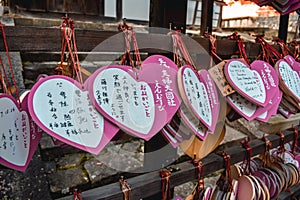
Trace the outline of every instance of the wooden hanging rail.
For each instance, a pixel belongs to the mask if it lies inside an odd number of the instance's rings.
[[[6,26],[5,30],[10,51],[29,52],[35,52],[39,51],[50,52],[59,52],[61,49],[61,39],[59,27],[39,27],[17,26]],[[123,52],[124,37],[116,31],[86,30],[80,29],[76,29],[76,34],[78,50],[82,52],[98,51],[105,52]],[[171,37],[165,34],[159,34],[137,33],[137,39],[141,52],[156,53],[156,54],[169,52],[172,48],[172,42]],[[209,49],[209,40],[204,38],[196,37],[182,37],[191,54],[201,54],[206,53]],[[237,50],[237,46],[235,41],[223,39],[225,40],[217,40],[217,53],[221,58],[226,59],[230,58],[231,55],[235,54]],[[260,51],[260,44],[245,42],[245,48],[249,56],[257,56]],[[0,43],[0,51],[4,49]],[[93,49],[100,44],[99,49]],[[194,45],[198,43],[201,45]],[[101,48],[105,46],[105,49]],[[203,49],[201,49],[202,45]]]
[[[150,197],[161,192],[161,179],[158,171],[151,172],[127,179],[128,184],[131,186],[131,199],[138,199]],[[123,194],[120,188],[119,183],[114,183],[82,192],[81,197],[87,200],[118,200],[123,198]],[[195,169],[193,165],[187,162],[183,162],[172,167],[180,170],[172,173],[170,179],[171,188],[196,179]],[[204,166],[204,174],[207,175],[219,170],[223,169],[224,162],[223,158],[213,153],[202,159]],[[236,146],[225,150],[231,157],[231,164],[234,164],[243,161],[245,152],[245,149],[240,146]],[[261,140],[256,139],[249,143],[252,149],[252,155],[255,156],[260,154],[265,151],[265,143]],[[266,137],[272,142],[272,148],[279,146],[280,142],[280,137],[277,135],[270,135]],[[294,132],[287,130],[283,132],[285,137],[285,141],[289,142],[294,140]],[[300,196],[300,186],[299,184],[290,189],[295,197]],[[279,199],[287,199],[291,198],[292,193],[284,192],[279,197]],[[58,199],[61,200],[71,200],[73,196],[69,196]],[[298,131],[300,127],[298,125]]]

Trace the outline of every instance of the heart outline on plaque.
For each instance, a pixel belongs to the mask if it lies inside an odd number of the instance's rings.
[[[258,72],[254,70],[251,70],[249,66],[244,62],[242,60],[234,59],[230,59],[226,64],[224,68],[224,72],[227,80],[234,89],[241,95],[247,99],[255,104],[260,106],[264,106],[268,104],[269,102],[266,97],[266,92],[264,84],[262,79]]]
[[[30,145],[30,140],[31,136],[30,133],[30,129],[29,118],[27,112],[23,110],[21,112],[16,101],[12,96],[5,94],[0,94],[0,104],[1,106],[0,111],[1,139],[0,137],[1,152],[0,163],[11,168],[21,171],[25,171],[29,163]],[[7,129],[2,133],[4,127]]]
[[[28,101],[29,112],[37,125],[50,135],[58,139],[63,142],[75,147],[93,154],[98,154],[113,137],[119,129],[107,121],[96,111],[91,102],[87,91],[82,90],[82,88],[86,88],[76,81],[68,77],[59,75],[55,75],[46,77],[36,83],[31,90]]]
[[[177,66],[171,60],[163,56],[157,55],[148,57],[142,64],[142,69],[133,71],[131,66],[122,66],[116,65],[106,66],[99,69],[94,73],[90,82],[90,88],[89,92],[96,109],[112,122],[119,126],[123,130],[143,139],[148,140],[152,138],[156,134],[170,121],[180,106],[181,100],[177,90],[176,79],[177,72],[174,66]],[[109,103],[104,107],[104,100]],[[115,78],[118,77],[118,81],[114,84]],[[114,95],[119,98],[113,98]],[[113,105],[113,110],[110,106]]]

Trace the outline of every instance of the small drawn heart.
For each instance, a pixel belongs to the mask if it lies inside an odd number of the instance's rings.
[[[281,82],[282,83],[281,88],[283,91],[287,91],[289,94],[287,95],[290,95],[299,102],[300,102],[300,76],[299,71],[295,71],[285,60],[282,59],[278,61],[277,62],[275,66],[275,67]]]
[[[107,121],[94,109],[87,92],[82,90],[82,86],[77,81],[65,76],[56,75],[46,77],[36,83],[33,87],[29,95],[28,103],[29,111],[33,119],[39,127],[41,127],[45,132],[63,142],[75,147],[94,154],[98,154],[117,132],[118,128],[114,126]]]
[[[189,66],[184,66],[179,69],[178,74],[178,85],[181,96],[186,106],[194,116],[198,119],[209,129],[214,129],[215,123],[213,126],[213,117],[210,100],[205,84],[204,76],[201,82],[199,75]],[[204,75],[205,72],[202,72],[202,75]]]
[[[240,60],[234,59],[230,59],[226,64],[224,70],[225,75],[227,79],[227,80],[234,89],[241,95],[250,101],[260,106],[264,106],[268,104],[269,102],[267,98],[265,87],[262,79],[258,72],[254,70],[251,70],[249,66],[244,62]]]
[[[0,156],[0,163],[8,167],[21,171],[25,171],[27,167],[29,161],[30,145],[31,145],[30,140],[30,126],[29,122],[28,115],[25,111],[20,111],[18,105],[16,101],[12,96],[5,94],[0,94],[0,148],[1,152]]]
[[[128,66],[109,66],[103,67],[97,70],[90,81],[90,95],[94,105],[101,114],[127,132],[146,140],[148,140],[161,130],[173,117],[180,105],[181,100],[177,90],[176,79],[177,72],[174,68],[175,63],[163,56],[155,55],[143,62],[141,70],[137,70],[137,74]]]

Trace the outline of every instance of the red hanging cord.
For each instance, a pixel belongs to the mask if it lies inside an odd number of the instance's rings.
[[[72,190],[73,196],[73,200],[82,200],[81,195],[80,196],[81,192],[81,191],[76,190],[78,189],[74,189]]]
[[[62,41],[62,46],[61,61],[61,65],[64,61],[64,59],[66,48],[68,48],[68,55],[70,56],[73,67],[73,72],[75,72],[78,80],[81,84],[83,84],[83,80],[81,71],[80,62],[78,57],[77,44],[76,46],[75,32],[74,23],[73,19],[65,17],[63,17],[63,21],[61,25]],[[63,65],[59,66],[57,70],[58,72],[62,70],[62,66]]]
[[[173,43],[173,47],[174,61],[178,66],[178,67],[182,66],[184,62],[188,65],[189,65],[194,69],[196,70],[195,64],[194,63],[186,46],[181,36],[181,32],[179,31],[172,31],[172,30],[167,34],[172,36]]]
[[[244,59],[246,63],[250,65],[250,61],[248,59],[247,54],[245,48],[245,46],[242,39],[241,40],[241,36],[236,32],[233,33],[233,34],[227,37],[227,38],[231,40],[235,40],[237,43],[239,51],[240,57]]]
[[[125,180],[122,176],[119,180],[121,191],[122,189],[123,195],[123,200],[130,200],[130,196],[131,188],[127,182],[126,179]]]
[[[10,93],[8,94],[12,95],[12,92],[10,84],[8,78],[3,62],[2,58],[0,56],[1,71],[1,76],[2,78],[2,73],[3,71],[4,79],[6,79],[2,81],[5,81],[4,84],[5,85],[9,86],[8,87],[4,92],[5,93]],[[2,86],[4,87],[6,86],[4,86]]]
[[[204,37],[209,39],[210,49],[210,67],[212,67],[213,63],[213,59],[215,58],[219,61],[221,62],[223,60],[217,55],[216,44],[216,40],[217,42],[216,36],[211,34],[212,33],[206,32],[203,34],[203,38]]]
[[[245,148],[246,151],[245,156],[244,162],[245,166],[244,170],[244,174],[249,175],[253,174],[252,173],[250,165],[252,154],[252,149],[249,144],[249,140],[247,139],[246,139],[241,143],[243,148]]]
[[[294,128],[293,127],[294,131],[294,138],[292,150],[292,153],[294,156],[298,147],[298,138],[299,134],[298,129]]]
[[[204,174],[203,163],[200,161],[198,161],[194,159],[193,162],[195,168],[197,180],[198,181],[197,188],[197,192],[198,192],[202,189],[204,189]]]
[[[4,47],[5,45],[6,54],[8,61],[10,71],[12,80],[15,88],[17,101],[18,101],[19,105],[21,104],[20,99],[19,91],[18,88],[15,77],[13,68],[9,52],[8,48],[6,35],[4,30],[4,26],[0,21],[0,27],[2,32]],[[3,63],[1,59],[1,65],[3,66]],[[5,72],[5,71],[4,66],[3,68],[3,72]],[[7,83],[8,85],[9,83],[6,79]],[[3,73],[5,74],[7,73]],[[10,89],[10,86],[9,87]]]
[[[262,139],[265,143],[265,145],[266,145],[264,154],[262,154],[263,167],[267,167],[269,166],[271,161],[270,154],[270,150],[272,146],[272,143],[267,137],[263,136]]]
[[[0,70],[0,86],[2,89],[3,93],[8,93],[8,90],[4,79],[2,75],[3,74],[2,70],[4,66],[3,65],[2,59],[0,56],[0,60],[2,68]]]
[[[171,200],[170,179],[171,172],[167,169],[165,169],[160,172],[162,183],[161,182],[162,186],[162,200]]]
[[[222,182],[226,184],[222,186],[224,192],[232,192],[233,189],[232,180],[231,170],[230,165],[231,167],[230,155],[225,152],[226,151],[222,151],[220,152],[216,152],[216,154],[222,156],[224,160],[224,166],[225,168],[223,173],[219,180],[218,179],[217,184],[220,188],[222,184]],[[224,181],[226,182],[223,182]]]
[[[271,45],[265,40],[263,39],[264,35],[253,35],[257,38],[255,38],[256,43],[259,43],[261,46],[262,52],[261,50],[260,59],[261,59],[269,63],[274,66],[277,60],[278,60],[284,57]],[[275,60],[274,58],[275,56]]]
[[[294,39],[291,43],[291,44],[294,48],[294,50],[293,57],[294,57],[296,61],[300,62],[300,44],[295,40]]]
[[[124,19],[120,25],[119,23],[118,30],[123,32],[125,41],[125,50],[120,62],[121,65],[125,65],[126,63],[127,60],[132,67],[134,71],[135,68],[141,69],[142,63],[142,62],[138,46],[135,32],[133,31],[133,27],[128,25]],[[135,58],[135,63],[134,60],[132,58],[130,54],[131,50],[131,45],[133,45]]]
[[[272,41],[276,44],[280,46],[281,50],[281,53],[284,55],[282,56],[286,56],[289,55],[294,56],[293,52],[289,49],[283,40],[279,38],[274,38]]]

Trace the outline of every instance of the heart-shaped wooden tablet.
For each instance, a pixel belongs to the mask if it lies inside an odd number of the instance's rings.
[[[30,92],[28,101],[29,111],[33,119],[39,127],[41,127],[44,131],[63,142],[83,150],[97,155],[113,137],[119,129],[103,118],[94,108],[91,102],[87,91],[82,90],[83,86],[76,81],[66,76],[55,75],[46,77],[36,83]]]
[[[177,87],[176,81],[177,71],[171,65],[176,65],[169,59],[163,56],[156,56],[142,65],[142,69],[137,71],[137,75],[130,66],[109,66],[100,68],[93,74],[92,78],[89,82],[90,87],[89,92],[92,100],[96,108],[101,114],[127,132],[146,140],[148,140],[161,130],[172,118],[180,106],[181,100]]]
[[[275,67],[279,77],[280,82],[280,86],[284,93],[285,91],[286,95],[290,96],[298,102],[300,102],[300,75],[296,68],[296,70],[292,67],[283,59],[282,59],[278,61],[277,62],[275,66]]]
[[[268,99],[264,84],[262,79],[259,73],[255,70],[250,69],[250,67],[244,62],[240,60],[234,59],[230,59],[226,64],[224,68],[224,72],[227,79],[227,80],[234,89],[241,95],[247,99],[255,104],[260,106],[264,106],[268,104]]]
[[[15,99],[11,96],[6,94],[0,94],[0,146],[1,152],[0,163],[11,168],[21,171],[25,171],[31,158],[30,156],[34,153],[35,149],[31,149],[30,146],[31,137],[30,132],[30,124],[28,115],[26,111],[21,111],[19,106]]]

